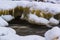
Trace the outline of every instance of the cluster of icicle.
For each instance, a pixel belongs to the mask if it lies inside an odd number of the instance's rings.
[[[49,27],[53,27],[49,25],[58,25],[59,24],[60,16],[60,4],[54,4],[46,2],[47,3],[43,2],[39,2],[33,1],[32,2],[28,1],[0,1],[0,15],[7,15],[5,14],[9,15],[10,15],[10,14],[14,16],[17,15],[18,16],[19,14],[21,17],[21,19],[26,20],[31,23],[41,25],[45,25]],[[20,15],[21,13],[23,15]],[[15,10],[16,9],[18,10]],[[10,12],[11,11],[13,12]],[[16,13],[16,11],[17,11],[17,12]],[[18,12],[19,12],[19,13],[18,14]]]

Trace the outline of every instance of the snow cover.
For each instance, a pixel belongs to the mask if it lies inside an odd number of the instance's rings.
[[[45,38],[41,36],[35,35],[27,35],[29,36],[25,36],[25,40],[45,40]]]
[[[59,24],[59,20],[56,20],[56,19],[52,17],[48,20],[47,19],[42,17],[38,17],[37,15],[31,13],[29,14],[24,18],[24,13],[21,18],[22,19],[26,20],[31,23],[41,25],[46,25],[48,27],[54,27],[49,25],[58,25]]]
[[[32,2],[26,1],[16,1],[15,4],[16,2],[17,6],[22,6],[23,8],[28,7],[32,6],[31,5],[30,3]]]
[[[4,19],[0,17],[0,26],[2,27],[10,25],[4,20]]]
[[[34,1],[36,0],[34,0],[13,0],[16,1],[31,1],[29,2]]]
[[[56,3],[60,4],[60,0],[44,0],[45,2]]]
[[[50,24],[54,25],[58,25],[59,24],[59,20],[54,19],[56,18],[51,17],[49,20]]]
[[[31,14],[31,12],[28,16],[28,21],[30,21],[31,23],[31,21],[35,23],[42,24],[48,24],[50,22],[46,19],[41,17],[39,17],[34,14]]]
[[[8,10],[13,9],[18,6],[22,7],[21,6],[24,8],[25,7],[29,7],[31,11],[34,10],[40,10],[47,13],[52,13],[50,14],[55,15],[59,13],[60,13],[60,4],[55,4],[42,2],[31,1],[33,2],[25,1],[0,1],[0,10]],[[38,24],[42,24],[46,25],[50,23],[55,25],[59,24],[59,21],[53,18],[50,18],[50,20],[48,20],[42,17],[39,17],[35,14],[30,13],[26,19],[27,20],[30,22]],[[9,21],[13,19],[14,17],[10,15],[3,15],[1,16],[5,21]],[[22,18],[23,18],[23,17],[22,16]],[[54,21],[54,22],[53,23],[53,21]],[[1,25],[2,25],[2,24],[1,23]]]
[[[11,28],[7,27],[0,27],[0,40],[17,40],[21,39],[21,37],[17,35],[15,30]]]
[[[13,9],[18,5],[14,2],[16,1],[0,1],[0,10],[6,10]]]
[[[44,35],[45,37],[40,36],[36,35],[32,35],[22,36],[17,35],[15,30],[9,27],[0,27],[0,40],[60,40],[60,28],[56,26],[57,27],[54,27],[46,32]]]
[[[0,38],[2,40],[45,40],[45,38],[37,35],[32,35],[24,36],[20,36],[16,34],[12,35],[10,35],[2,36]]]
[[[0,0],[1,1],[13,1],[11,0]]]
[[[56,40],[60,39],[60,28],[56,26],[57,27],[54,27],[46,32],[45,35],[46,40]]]
[[[10,21],[15,18],[11,15],[1,15],[2,18],[7,21]]]
[[[45,38],[41,36],[35,35],[22,36],[17,35],[15,30],[11,28],[7,27],[0,27],[0,40],[45,40]]]
[[[22,40],[23,38],[16,34],[11,35],[13,34],[10,35],[0,36],[0,40]]]
[[[16,34],[16,31],[13,29],[9,27],[1,27],[0,25],[0,36],[8,35],[15,34]]]
[[[0,10],[6,10],[13,9],[18,6],[27,7],[29,7],[33,9],[37,9],[46,11],[51,13],[54,14],[60,13],[60,4],[55,4],[42,2],[38,2],[32,1],[33,2],[25,1],[0,1]]]

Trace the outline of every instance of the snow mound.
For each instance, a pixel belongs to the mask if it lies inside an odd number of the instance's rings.
[[[16,34],[17,35],[13,34],[15,35],[11,35],[1,36],[0,39],[3,40],[17,40],[15,39],[20,40],[45,40],[45,38],[40,36],[34,35],[22,36],[20,36]]]
[[[45,36],[46,40],[58,40],[60,36],[60,28],[58,27],[53,27],[52,29],[48,30],[45,34]]]
[[[44,0],[45,2],[54,3],[60,4],[60,0]]]
[[[17,5],[15,1],[0,1],[0,10],[5,10],[14,9]]]
[[[0,0],[1,1],[13,1],[11,0]]]
[[[59,24],[59,20],[56,20],[56,19],[52,17],[52,19],[51,17],[49,21],[50,23],[50,24],[54,25],[58,25]]]
[[[10,20],[14,19],[14,17],[10,15],[1,15],[2,18],[7,21],[12,21]]]
[[[13,29],[9,27],[0,27],[0,36],[1,36],[7,35],[16,34],[16,31]]]
[[[50,13],[55,14],[53,15],[60,13],[60,4],[55,4],[42,2],[38,2],[32,1],[33,2],[25,1],[0,1],[0,10],[8,10],[16,8],[17,6],[25,8],[26,7],[30,7],[28,8],[33,9],[38,10],[36,9],[43,11],[43,10]]]
[[[17,35],[15,30],[11,28],[7,27],[0,27],[0,40],[17,40],[15,39],[20,40],[45,40],[45,38],[41,36],[35,35],[22,36]]]
[[[28,21],[32,23],[35,23],[41,25],[41,24],[45,25],[49,23],[50,22],[46,19],[42,17],[39,17],[34,14],[31,14],[31,12],[28,16]]]
[[[24,37],[26,38],[24,39],[33,40],[45,40],[45,38],[41,36],[35,35],[29,35]]]
[[[2,27],[10,25],[4,20],[4,19],[0,17],[0,26]]]

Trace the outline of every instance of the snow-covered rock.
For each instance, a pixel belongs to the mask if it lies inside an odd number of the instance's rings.
[[[30,7],[31,6],[31,2],[27,1],[16,1],[15,4],[16,2],[17,6],[25,8],[26,7]],[[30,4],[30,5],[29,6],[29,4]]]
[[[50,23],[50,24],[54,25],[58,25],[59,24],[59,20],[56,20],[56,19],[52,17],[52,19],[51,17],[49,21]]]
[[[45,2],[56,3],[60,4],[60,0],[44,0]]]
[[[10,21],[15,18],[11,15],[1,15],[2,18],[7,21]]]
[[[45,40],[45,38],[41,36],[35,35],[22,36],[17,35],[15,30],[9,27],[0,27],[0,40]]]
[[[0,40],[19,40],[23,37],[21,37],[17,35],[15,30],[9,27],[0,27]]]
[[[34,0],[15,0],[18,1],[36,1]]]
[[[38,2],[32,1],[34,2],[24,1],[0,1],[0,10],[6,10],[13,9],[18,6],[21,7],[21,6],[24,7],[29,7],[36,10],[38,9],[43,11],[43,10],[53,14],[56,14],[60,12],[60,5],[59,7],[60,4],[55,4],[42,2]]]
[[[0,19],[0,27],[8,26],[9,25],[1,16]]]
[[[28,15],[28,21],[31,22],[41,25],[41,24],[44,25],[48,24],[50,22],[46,19],[41,17],[39,17],[34,14],[29,13],[31,14]]]
[[[0,0],[1,1],[13,1],[11,0]]]
[[[41,36],[35,35],[27,35],[29,36],[25,36],[25,40],[45,40],[45,38]]]
[[[15,34],[11,35],[13,34],[9,35],[0,36],[0,40],[24,40],[22,39],[26,40],[24,38],[18,35]]]
[[[0,36],[1,36],[7,35],[16,34],[16,31],[13,29],[9,27],[0,27]]]
[[[10,10],[10,9],[13,9],[17,7],[23,7],[22,10],[27,7],[27,8],[31,8],[29,9],[31,14],[31,11],[33,11],[33,10],[38,10],[41,11],[41,13],[49,14],[49,13],[52,14],[53,17],[55,15],[60,13],[60,4],[45,3],[45,2],[35,2],[35,1],[30,2],[30,1],[0,1],[0,10]],[[53,20],[52,18],[48,21],[46,18],[39,17],[37,15],[33,13],[35,15],[32,15],[28,13],[29,14],[26,20],[28,20],[29,22],[32,21],[33,24],[34,22],[38,24],[42,23],[41,24],[48,24],[49,23],[49,21],[53,24],[55,24],[55,23],[58,24],[59,22],[57,20],[54,19],[54,23],[51,20]],[[3,16],[1,16],[3,19],[5,19],[6,21],[9,21],[13,19],[13,16],[10,16],[10,15],[9,16],[8,15],[3,15]],[[37,22],[36,20],[38,20]],[[25,16],[24,16],[25,19]],[[44,16],[46,16],[44,15]],[[31,16],[33,16],[31,17]],[[27,11],[28,11],[28,10]],[[38,13],[38,12],[37,12]],[[27,15],[27,14],[26,14]],[[7,16],[8,16],[8,17]],[[22,16],[23,17],[23,16]],[[56,23],[57,22],[57,23]]]
[[[15,1],[0,1],[0,10],[7,10],[14,9],[17,5]]]
[[[0,39],[3,40],[17,40],[15,39],[20,40],[45,40],[45,38],[41,36],[36,35],[32,35],[24,36],[20,36],[16,34],[17,35],[11,35],[1,36]]]
[[[58,40],[60,36],[60,28],[58,27],[53,27],[52,29],[48,30],[45,34],[45,36],[46,40]]]

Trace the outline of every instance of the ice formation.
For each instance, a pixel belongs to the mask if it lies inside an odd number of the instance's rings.
[[[52,29],[48,30],[45,34],[45,39],[48,40],[59,40],[60,38],[60,28],[58,27],[53,27]]]

